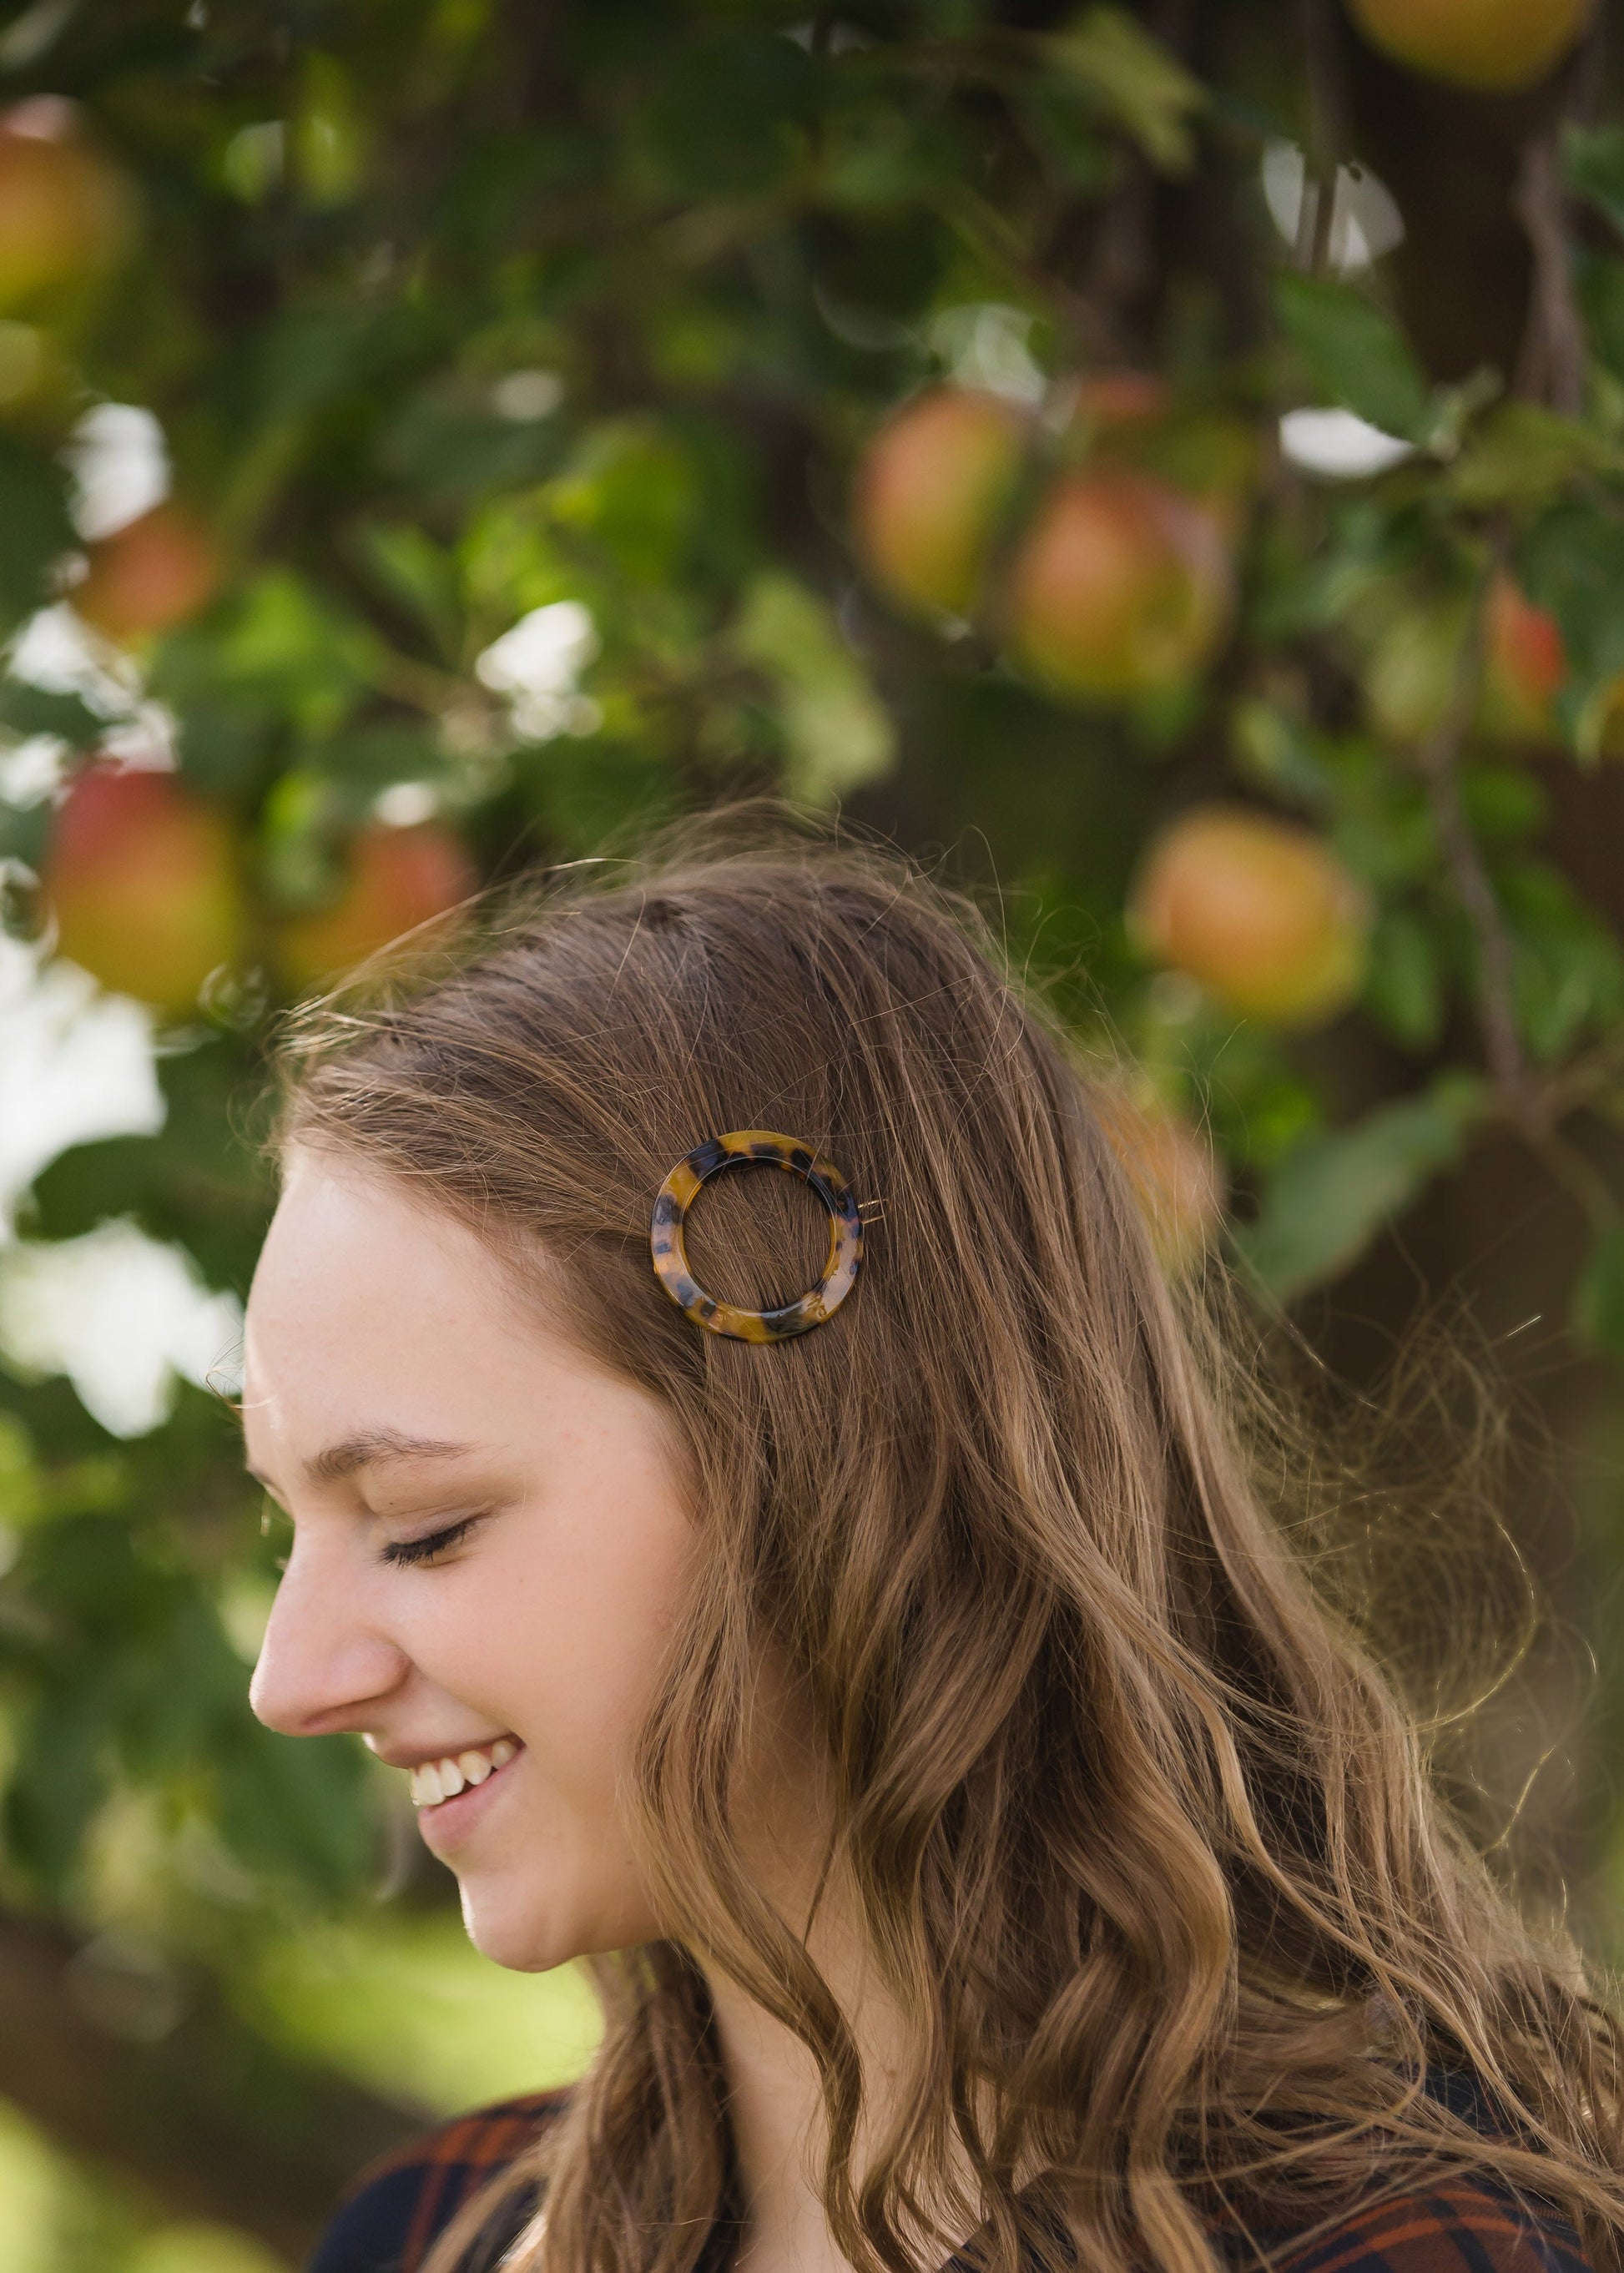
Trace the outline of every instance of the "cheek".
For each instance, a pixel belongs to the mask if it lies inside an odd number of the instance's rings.
[[[629,1524],[606,1518],[560,1526],[545,1518],[515,1527],[512,1542],[497,1542],[456,1575],[467,1581],[425,1643],[424,1670],[523,1738],[554,1789],[606,1803],[652,1695],[656,1677],[692,1568],[692,1534],[678,1522]]]

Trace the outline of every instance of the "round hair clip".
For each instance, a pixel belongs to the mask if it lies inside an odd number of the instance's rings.
[[[863,1258],[863,1227],[857,1203],[849,1186],[831,1163],[793,1137],[770,1131],[745,1129],[707,1139],[673,1167],[661,1186],[653,1208],[650,1245],[654,1271],[669,1298],[691,1319],[712,1332],[756,1344],[787,1339],[826,1321],[851,1291]],[[683,1227],[688,1209],[707,1179],[730,1166],[764,1162],[801,1175],[823,1203],[830,1217],[830,1242],[824,1272],[814,1286],[791,1302],[770,1310],[749,1310],[716,1299],[699,1285],[688,1267]]]

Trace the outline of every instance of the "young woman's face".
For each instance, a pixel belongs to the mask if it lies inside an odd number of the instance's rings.
[[[293,1520],[293,1540],[251,1691],[259,1718],[292,1736],[357,1729],[376,1755],[412,1777],[423,1838],[458,1874],[470,1935],[496,1962],[528,1970],[650,1939],[658,1932],[620,1811],[620,1780],[688,1577],[695,1538],[660,1407],[523,1310],[487,1250],[454,1219],[416,1204],[405,1188],[326,1156],[296,1153],[248,1302],[244,1406],[249,1464]]]

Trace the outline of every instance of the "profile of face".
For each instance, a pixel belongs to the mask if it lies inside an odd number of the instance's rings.
[[[250,1693],[259,1718],[290,1736],[357,1730],[379,1758],[411,1775],[422,1836],[456,1873],[471,1939],[500,1964],[528,1970],[649,1939],[659,1931],[625,1824],[623,1773],[692,1571],[696,1538],[663,1407],[633,1384],[607,1372],[523,1301],[490,1252],[470,1232],[380,1171],[296,1149],[248,1301],[243,1407],[249,1465],[293,1522],[292,1541]]]

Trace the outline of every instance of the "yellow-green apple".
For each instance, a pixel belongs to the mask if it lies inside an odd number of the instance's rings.
[[[903,609],[917,614],[967,616],[975,604],[993,538],[1017,484],[1027,445],[1028,418],[1016,405],[989,392],[942,385],[916,396],[891,416],[870,441],[858,471],[852,506],[859,552],[874,582]]]
[[[475,889],[478,879],[462,838],[443,823],[431,821],[399,828],[374,821],[363,827],[353,842],[339,896],[330,904],[287,919],[277,932],[278,961],[284,979],[297,992],[342,973],[410,931],[456,906]]]
[[[1223,1006],[1282,1028],[1305,1026],[1326,1020],[1348,1003],[1357,990],[1365,967],[1370,910],[1362,888],[1327,846],[1306,828],[1239,806],[1209,806],[1193,808],[1175,821],[1150,844],[1131,895],[1128,922],[1136,941],[1151,958],[1196,979]]]
[[[1591,13],[1591,0],[1347,0],[1350,15],[1372,43],[1410,68],[1464,88],[1485,93],[1511,93],[1533,86],[1545,78],[1574,45]]]
[[[0,316],[13,318],[39,314],[57,295],[77,290],[113,263],[127,239],[132,214],[125,181],[86,137],[77,107],[56,96],[34,96],[0,114]]]
[[[56,926],[58,950],[111,989],[132,994],[169,1014],[184,1015],[195,1006],[199,988],[213,971],[237,960],[243,944],[244,915],[234,834],[228,816],[171,773],[96,762],[76,774],[53,817],[41,879]]]
[[[1227,631],[1232,609],[1233,579],[1229,552],[1217,519],[1204,504],[1149,475],[1113,466],[1074,473],[1056,482],[1020,543],[1011,568],[1004,624],[1011,651],[1035,677],[1057,694],[1103,703],[1128,701],[1189,679],[1209,660]]]
[[[184,507],[164,501],[87,547],[88,571],[69,594],[75,612],[114,641],[124,643],[170,629],[198,612],[212,596],[222,574],[221,559],[207,530]]]

